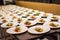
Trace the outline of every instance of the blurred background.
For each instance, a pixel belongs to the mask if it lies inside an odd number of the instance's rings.
[[[20,1],[27,1],[36,2],[47,3],[59,4],[60,4],[60,0],[17,0]],[[0,5],[7,4],[15,4],[14,1],[16,0],[0,0]]]

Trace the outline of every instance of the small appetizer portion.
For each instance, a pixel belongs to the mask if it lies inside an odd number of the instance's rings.
[[[5,17],[0,18],[3,19],[5,19]]]
[[[54,24],[52,21],[49,25],[53,27],[58,27],[59,25],[58,24]]]
[[[10,14],[10,16],[13,16],[13,14]]]
[[[28,12],[29,14],[33,14],[33,12]]]
[[[28,10],[24,10],[24,12],[28,12]]]
[[[33,15],[35,16],[39,16],[40,13],[38,12]]]
[[[40,19],[39,22],[44,23],[46,21],[44,19]]]
[[[54,15],[51,19],[51,21],[58,21],[58,18],[55,16]]]
[[[3,23],[7,22],[7,20],[3,19],[2,21]]]
[[[35,30],[35,31],[39,32],[43,32],[43,29],[41,28],[36,27]]]
[[[43,14],[42,18],[47,18],[48,14],[46,13],[44,14]]]
[[[14,13],[16,14],[20,12],[18,11],[16,12]]]
[[[1,17],[2,17],[1,13],[0,16]]]
[[[32,12],[36,12],[33,10],[32,8]]]
[[[29,14],[25,14],[27,15],[23,15],[22,18],[26,18],[31,15]]]
[[[35,16],[32,16],[28,19],[33,20],[37,19],[36,18]]]
[[[14,30],[16,32],[21,32],[21,30],[17,25]]]
[[[8,27],[10,27],[14,24],[12,23],[7,23],[6,26]]]
[[[30,16],[30,14],[26,14],[26,16]]]
[[[18,23],[19,23],[23,20],[20,18],[17,19]]]
[[[44,19],[38,19],[38,24],[43,25],[44,24],[46,20]]]
[[[31,23],[28,21],[27,20],[24,24],[26,25],[30,25]]]
[[[15,19],[18,18],[16,16],[12,16],[14,20]]]
[[[20,16],[24,13],[18,13],[18,16]]]
[[[22,18],[27,18],[27,16],[22,16]]]

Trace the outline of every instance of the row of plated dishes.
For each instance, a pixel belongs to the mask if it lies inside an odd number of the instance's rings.
[[[54,15],[51,13],[47,13],[37,10],[35,10],[27,8],[21,7],[14,5],[9,5],[5,6],[2,6],[2,10],[0,10],[0,23],[2,28],[8,28],[6,31],[7,33],[12,34],[19,34],[23,33],[27,31],[30,33],[35,34],[42,34],[47,32],[51,30],[50,28],[60,28],[60,16],[56,15]],[[36,25],[37,24],[39,25]]]

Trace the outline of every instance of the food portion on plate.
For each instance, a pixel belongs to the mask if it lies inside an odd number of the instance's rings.
[[[19,13],[19,11],[16,11],[15,14]]]
[[[37,22],[35,19],[35,21],[31,21],[27,19],[28,20],[26,20],[21,23],[28,27],[30,27],[38,23]]]
[[[13,16],[13,14],[9,14],[9,16]]]
[[[40,14],[40,12],[38,12],[33,15],[35,16],[39,16]]]
[[[39,18],[38,23],[42,24],[47,20],[41,19],[40,19]]]
[[[27,26],[31,25],[31,22],[27,21],[23,24],[25,24]]]
[[[0,17],[4,16],[0,14]]]
[[[23,12],[28,12],[28,10],[23,10]]]
[[[5,19],[5,17],[0,18],[3,19]]]
[[[19,13],[16,15],[20,16],[24,13],[22,12],[20,13]]]
[[[7,22],[7,20],[5,19],[3,19],[2,22],[3,23]]]
[[[49,25],[53,27],[55,27],[60,26],[58,24],[54,24],[52,21]]]
[[[22,18],[18,18],[17,21],[18,23],[22,22]]]
[[[35,12],[34,9],[29,10],[32,12]]]
[[[18,17],[16,16],[12,16],[13,19],[16,19]]]
[[[26,14],[27,17],[31,15],[30,14]]]
[[[45,12],[41,18],[47,18],[48,16],[47,12],[46,14]]]
[[[51,21],[58,21],[58,17],[54,16],[51,18]]]
[[[24,14],[23,16],[22,14],[22,18],[26,18],[31,15],[29,14]]]
[[[43,29],[38,27],[37,28],[36,26],[35,31],[39,32],[43,32]]]
[[[51,28],[60,28],[60,24],[57,22],[50,22],[49,25]]]
[[[21,28],[20,30],[19,26],[16,26],[14,30],[16,32],[21,32]]]
[[[29,17],[31,18],[27,18],[30,20],[35,20],[37,18],[34,16]]]
[[[14,24],[12,23],[7,23],[6,26],[8,27],[10,27]]]
[[[25,15],[23,15],[22,18],[27,18],[27,16]]]

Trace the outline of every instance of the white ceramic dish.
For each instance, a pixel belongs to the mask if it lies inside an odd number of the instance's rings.
[[[37,18],[38,23],[43,23],[47,22],[48,21],[49,22],[51,20],[43,18],[38,18],[38,19]],[[43,19],[45,22],[40,22],[39,19],[40,20]]]
[[[19,25],[19,27],[21,30],[21,32],[16,32],[14,31],[15,27],[14,27],[7,29],[7,31],[6,32],[10,34],[20,34],[25,32],[29,29],[26,27],[20,27]]]
[[[31,26],[36,24],[37,23],[36,20],[34,21],[28,21],[32,24],[28,25],[25,25],[25,23],[27,21],[22,22],[21,24],[22,24],[26,26]]]
[[[38,26],[34,26],[28,29],[28,32],[32,34],[41,34],[46,33],[51,30],[50,29],[49,27],[37,25]],[[36,28],[40,28],[44,30],[42,32],[38,32],[34,29]]]
[[[4,23],[0,26],[3,28],[8,28],[13,27],[19,24],[16,22],[7,22],[5,23]],[[12,23],[14,25],[10,26],[5,26],[9,23]]]
[[[60,23],[56,22],[51,22],[55,24],[55,25],[59,25],[57,27],[53,27],[49,25],[50,28],[60,28]],[[51,23],[50,21],[49,24]]]

